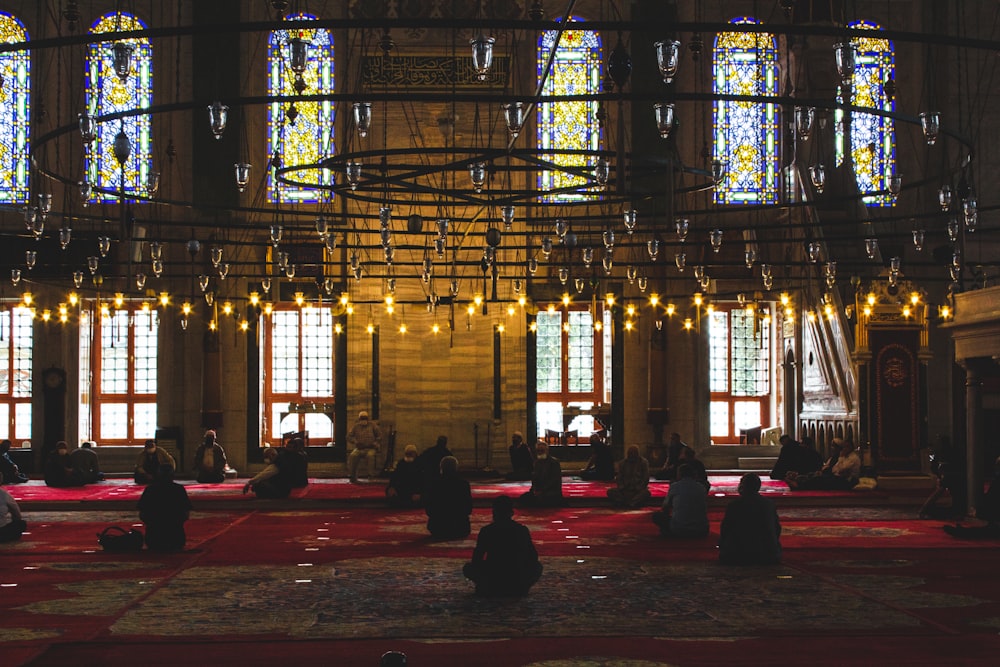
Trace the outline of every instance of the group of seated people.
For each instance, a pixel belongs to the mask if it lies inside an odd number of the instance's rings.
[[[45,459],[43,470],[43,477],[47,486],[59,488],[75,487],[104,481],[105,475],[100,471],[97,453],[93,449],[93,443],[88,441],[81,444],[80,447],[70,452],[68,445],[65,441],[58,441],[55,448]]]
[[[772,479],[786,482],[791,489],[808,490],[851,490],[858,484],[862,463],[851,439],[835,438],[831,441],[834,453],[824,463],[818,452],[814,449],[812,439],[806,435],[798,442],[786,434],[780,437],[781,448],[778,458],[770,474]]]

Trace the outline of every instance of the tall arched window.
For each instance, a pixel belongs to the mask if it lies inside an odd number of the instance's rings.
[[[0,75],[4,84],[0,89],[0,201],[11,203],[26,203],[29,198],[29,160],[28,149],[30,137],[30,56],[27,49],[0,53]],[[0,11],[0,42],[9,44],[28,41],[28,34],[23,24],[12,15]]]
[[[723,204],[768,204],[777,202],[778,178],[779,109],[775,104],[746,101],[716,100],[714,104],[714,144],[713,157],[725,163],[725,176],[715,189],[715,202]],[[778,75],[775,38],[768,32],[725,32],[717,36],[713,53],[713,90],[716,95],[776,96],[778,92]],[[760,24],[753,17],[739,17],[730,22],[735,25]]]
[[[151,166],[152,143],[150,114],[143,114],[100,123],[97,128],[95,141],[89,145],[85,158],[85,171],[89,182],[96,187],[118,190],[124,186],[125,193],[145,193]],[[147,38],[130,38],[119,41],[133,47],[129,74],[123,81],[116,72],[114,65],[114,42],[109,41],[93,43],[88,46],[85,91],[86,106],[89,113],[97,117],[112,113],[152,107],[153,79],[152,47]],[[110,13],[98,19],[91,28],[91,34],[145,30],[147,26],[136,17],[126,13]],[[130,142],[130,154],[124,164],[120,165],[114,154],[115,138],[122,131]],[[118,194],[95,192],[94,201],[118,201]]]
[[[876,206],[893,206],[895,199],[889,194],[872,194],[888,189],[888,180],[895,170],[895,143],[893,119],[888,116],[866,113],[852,113],[850,147],[858,188],[866,204]],[[866,107],[888,112],[895,112],[895,101],[886,94],[885,85],[894,76],[894,50],[891,40],[872,37],[854,37],[851,42],[857,47],[856,67],[851,83],[851,105],[859,107]],[[834,116],[835,130],[836,163],[839,167],[844,161],[845,151],[844,111],[836,108]],[[881,30],[880,26],[872,22],[859,21],[849,24],[850,29]],[[842,101],[842,94],[838,93],[838,102]]]
[[[556,47],[555,58],[543,85],[543,95],[588,95],[600,92],[602,61],[602,47],[599,33],[586,30],[567,30],[562,33],[557,48],[555,42],[559,32],[552,30],[543,33],[538,42],[537,51],[538,79],[543,77],[551,50]],[[538,104],[537,109],[537,145],[540,150],[600,150],[601,134],[597,119],[598,103],[595,99]],[[571,175],[558,170],[542,169],[539,175],[539,187],[541,191],[566,190],[546,197],[546,201],[571,201],[583,198],[583,194],[574,190],[586,182],[584,177]],[[542,158],[563,167],[587,167],[587,157],[583,155],[556,154],[545,154]],[[579,18],[571,17],[570,22],[580,22]]]
[[[325,29],[275,30],[270,34],[268,52],[268,95],[294,96],[298,94],[319,95],[334,92],[334,49],[332,35]],[[315,164],[335,152],[334,131],[335,107],[333,101],[320,101],[272,102],[268,109],[268,155],[279,155],[283,167],[305,164]],[[268,178],[268,200],[272,202],[285,201],[319,203],[316,188],[277,183],[272,170]],[[293,72],[290,39],[300,38],[308,45],[305,65],[300,84],[298,75]],[[292,179],[312,185],[329,185],[333,183],[333,173],[328,170],[315,170],[308,173],[292,173]],[[297,13],[288,20],[316,20],[315,16]]]

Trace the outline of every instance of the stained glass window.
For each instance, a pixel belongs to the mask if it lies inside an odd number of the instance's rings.
[[[893,120],[890,116],[856,112],[851,115],[850,149],[858,188],[866,205],[892,206],[895,199],[889,194],[872,194],[888,189],[888,180],[895,170],[895,142]],[[874,37],[854,37],[851,42],[857,47],[856,67],[851,83],[851,105],[858,107],[866,107],[888,112],[895,112],[895,100],[886,95],[885,85],[894,75],[894,49],[891,40]],[[837,167],[843,163],[845,155],[844,111],[838,108],[834,112],[836,160]],[[880,25],[860,20],[847,26],[854,29],[881,30]],[[837,101],[843,102],[842,94],[838,92]]]
[[[268,51],[268,95],[319,95],[334,92],[334,61],[333,38],[326,29],[275,30],[270,35]],[[268,107],[268,155],[278,154],[284,167],[305,164],[315,164],[335,152],[334,135],[335,107],[333,101],[317,101],[273,102]],[[272,202],[285,201],[316,203],[320,202],[315,188],[277,183],[273,171],[268,174],[268,200]],[[301,83],[291,68],[290,40],[297,37],[305,41],[308,46],[305,68],[301,75]],[[309,172],[296,172],[289,175],[294,180],[312,185],[329,185],[333,183],[333,173],[328,170],[314,170]],[[315,16],[297,13],[288,20],[315,20]]]
[[[30,56],[27,49],[0,53],[0,76],[4,84],[0,87],[0,201],[11,203],[26,203],[29,198],[29,164],[28,147],[30,136]],[[28,35],[22,23],[10,14],[0,12],[0,42],[9,44],[28,41]]]
[[[119,190],[124,186],[125,193],[144,194],[151,166],[152,140],[150,115],[144,114],[98,123],[95,141],[89,145],[85,158],[85,171],[89,182],[96,187]],[[133,47],[129,74],[123,82],[114,69],[114,41],[92,43],[88,46],[85,91],[86,106],[89,113],[96,117],[112,113],[152,107],[153,79],[152,47],[147,38],[130,38],[118,41]],[[102,17],[93,24],[90,33],[97,34],[112,32],[146,30],[145,24],[134,16],[124,13],[112,13]],[[122,131],[130,142],[130,154],[124,165],[120,165],[114,154],[115,138]],[[94,201],[116,202],[120,197],[116,193],[95,192]]]
[[[543,84],[543,95],[588,95],[600,92],[602,63],[602,47],[599,33],[585,30],[568,30],[563,32],[555,52],[555,59]],[[538,104],[537,109],[537,148],[549,150],[600,150],[601,135],[597,119],[598,104],[596,100],[580,100]],[[582,199],[584,194],[575,190],[586,182],[585,178],[556,170],[542,169],[539,175],[539,188],[543,191],[558,190],[556,194],[545,197],[544,201],[570,201]],[[559,32],[552,30],[543,33],[538,42],[537,51],[538,79],[542,77]],[[587,168],[587,156],[555,153],[542,156],[558,166]],[[572,16],[569,21],[576,22],[581,20]]]
[[[725,176],[715,189],[715,202],[723,204],[768,204],[777,202],[778,171],[779,110],[775,104],[745,101],[716,100],[714,104],[714,143],[713,158],[725,163]],[[778,92],[778,75],[775,38],[768,32],[725,32],[717,36],[713,53],[713,90],[716,95],[776,96]],[[730,22],[735,25],[760,24],[752,17],[739,17]]]

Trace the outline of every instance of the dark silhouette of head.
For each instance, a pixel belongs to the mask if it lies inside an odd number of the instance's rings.
[[[0,442],[0,454],[6,454],[10,449],[12,445],[11,441],[9,439],[5,439]]]
[[[406,667],[407,663],[407,658],[405,654],[398,651],[388,651],[381,656],[380,667]]]
[[[440,471],[442,476],[453,475],[457,474],[458,462],[454,456],[446,456],[441,459],[440,466]]]
[[[492,503],[492,512],[494,521],[500,521],[512,519],[514,512],[514,502],[509,496],[497,496]]]
[[[745,496],[758,495],[761,487],[761,478],[755,473],[746,473],[742,477],[738,487],[738,491],[741,496]]]
[[[446,448],[447,446],[448,440],[447,436],[441,435],[437,439],[435,446],[439,448]]]
[[[683,464],[678,467],[678,478],[692,478],[694,475],[694,469],[690,466],[686,464]]]

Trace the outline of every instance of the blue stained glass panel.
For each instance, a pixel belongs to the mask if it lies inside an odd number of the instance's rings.
[[[28,49],[0,53],[0,75],[4,84],[0,88],[0,201],[11,203],[25,203],[30,199],[29,178],[30,99],[30,55]],[[16,17],[0,11],[0,42],[10,44],[28,41],[28,34],[23,24]]]
[[[287,113],[291,104],[275,102],[268,106],[268,155],[280,154],[283,167],[317,163],[335,152],[335,137],[334,133],[335,105],[330,101],[295,101],[294,122]],[[334,48],[332,35],[325,29],[274,30],[270,35],[268,49],[268,95],[297,96],[295,88],[297,76],[291,69],[289,40],[296,37],[303,39],[309,44],[306,66],[302,74],[305,95],[316,95],[334,92]],[[307,203],[320,203],[319,190],[313,187],[278,183],[272,169],[268,174],[267,195],[270,202],[285,201]],[[329,169],[290,173],[290,178],[299,182],[324,186],[334,184],[334,175]],[[315,20],[316,16],[300,13],[286,18],[290,20]]]
[[[95,141],[88,146],[85,156],[85,171],[88,181],[97,188],[112,189],[116,192],[95,192],[92,201],[115,202],[119,200],[118,191],[123,189],[126,194],[146,194],[145,188],[152,165],[151,117],[149,113],[98,123]],[[87,48],[85,90],[86,107],[89,113],[96,117],[114,113],[152,107],[153,75],[152,48],[147,38],[130,38],[120,41],[133,46],[129,76],[123,82],[116,73],[113,62],[113,41],[91,43]],[[112,13],[99,18],[90,29],[91,35],[113,32],[147,30],[146,25],[136,17],[125,13]],[[119,164],[113,151],[116,136],[123,131],[128,138],[132,149],[124,164]],[[133,198],[126,197],[125,201],[134,202]]]
[[[714,104],[714,130],[713,157],[725,163],[725,176],[715,189],[714,202],[724,204],[770,204],[778,202],[778,176],[779,110],[775,104],[744,101],[717,100]],[[776,96],[778,92],[778,72],[775,38],[768,32],[725,32],[717,36],[713,53],[713,89],[717,95]],[[739,17],[730,22],[735,25],[760,24],[752,17]]]

